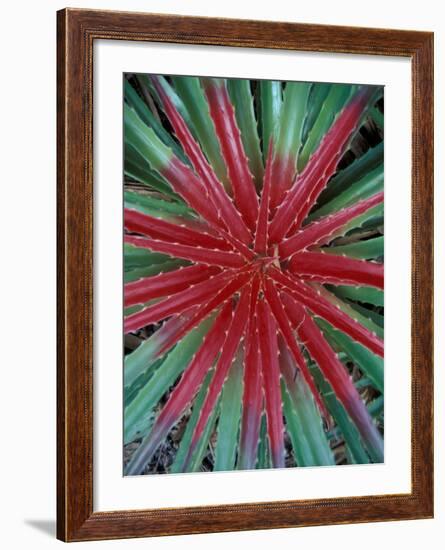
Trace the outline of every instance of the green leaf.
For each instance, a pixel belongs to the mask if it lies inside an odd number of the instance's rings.
[[[308,135],[314,124],[325,100],[333,84],[323,83],[312,83],[307,104],[307,109],[302,131],[302,143],[305,143]]]
[[[146,125],[132,108],[125,104],[124,107],[124,117],[125,139],[140,155],[148,161],[151,167],[159,173],[164,169],[168,168],[173,155],[172,150],[161,141],[152,128]]]
[[[377,324],[371,319],[356,309],[350,304],[339,298],[334,293],[329,291],[320,285],[317,287],[325,298],[338,307],[352,318],[367,328],[371,331],[376,333],[380,338],[384,338],[384,331],[382,327]],[[335,286],[331,288],[335,290]]]
[[[297,154],[300,148],[302,129],[308,96],[311,84],[299,82],[287,82],[284,93],[283,105],[280,114],[280,119],[276,151],[282,158],[295,157],[295,166]]]
[[[130,270],[134,268],[140,268],[150,266],[153,264],[160,264],[171,260],[171,257],[160,253],[152,252],[146,249],[127,244],[124,244],[124,266],[125,270]]]
[[[182,200],[179,196],[175,194],[165,179],[158,173],[151,169],[150,165],[145,159],[133,146],[126,142],[125,147],[124,172],[126,176],[148,186],[154,190],[167,195],[177,200]]]
[[[194,401],[192,412],[188,420],[186,429],[181,440],[179,448],[171,468],[171,473],[179,473],[183,471],[183,467],[191,442],[194,430],[198,421],[200,412],[202,408],[214,370],[212,370],[207,375]],[[207,448],[211,433],[212,433],[216,417],[218,407],[215,408],[207,423],[206,427],[194,451],[188,470],[190,472],[199,470],[204,457],[204,453]]]
[[[383,412],[384,408],[384,399],[383,394],[375,399],[368,405],[368,409],[371,415],[375,418],[377,417]]]
[[[379,165],[383,163],[384,147],[383,141],[375,147],[368,150],[368,151],[345,168],[337,173],[330,181],[326,189],[323,191],[318,200],[318,204],[321,206],[330,201],[347,189],[353,184],[360,180]]]
[[[221,471],[233,470],[235,466],[236,454],[240,424],[243,384],[242,380],[243,368],[243,355],[237,357],[236,361],[232,365],[227,380],[224,385],[222,393],[220,414],[218,422],[217,434],[218,434],[215,452],[215,460],[214,471]]]
[[[384,225],[384,210],[383,205],[379,205],[379,208],[372,212],[370,211],[366,219],[364,219],[361,225],[361,230],[366,231],[379,228],[383,229]]]
[[[340,298],[344,298],[365,303],[369,303],[378,306],[384,306],[384,293],[382,290],[371,287],[334,286],[329,286],[329,289]]]
[[[361,231],[374,229],[379,228],[383,223],[384,204],[382,203],[370,209],[362,215],[355,218],[344,227],[342,233],[344,235],[348,234],[352,234],[353,231],[357,233],[359,239]]]
[[[309,216],[310,221],[316,220],[323,216],[336,212],[359,201],[367,198],[383,190],[384,176],[383,163],[357,181],[349,186],[347,189],[327,203],[322,206]]]
[[[151,362],[147,365],[146,362],[140,370],[140,374],[136,377],[130,380],[128,376],[124,383],[124,407],[127,407],[136,396],[142,388],[149,381],[153,374],[162,364],[166,356]],[[124,376],[126,374],[124,369]]]
[[[323,331],[329,342],[336,345],[346,353],[350,358],[372,382],[374,387],[382,393],[384,392],[384,369],[383,358],[376,355],[360,344],[352,340],[349,336],[333,327],[323,320],[317,318],[317,323]]]
[[[263,152],[263,160],[266,161],[269,144],[270,136],[276,136],[277,130],[277,124],[280,118],[280,114],[282,103],[282,86],[281,82],[277,81],[261,80],[260,85],[261,120],[262,128]]]
[[[148,304],[137,304],[124,309],[124,317],[126,317],[135,313],[142,310],[145,306],[146,308]]]
[[[222,157],[219,145],[205,96],[198,77],[181,77],[177,76],[172,78],[173,85],[184,105],[190,118],[192,124],[190,128],[199,142],[203,150],[215,172],[219,180],[226,186],[228,185],[228,179],[226,167]]]
[[[367,406],[368,412],[374,419],[378,419],[382,414],[384,409],[384,399],[383,395],[379,395],[379,396],[371,401]],[[329,431],[329,435],[330,439],[334,438],[341,438],[342,436],[341,431],[338,426]],[[362,387],[369,385],[369,380],[366,385],[367,379],[363,378],[354,383],[357,388]],[[348,457],[349,462],[354,463],[356,462]],[[362,380],[365,384],[361,384]]]
[[[166,339],[177,324],[177,320],[168,320],[148,338],[141,343],[137,348],[126,356],[124,360],[124,384],[125,388],[130,387],[137,378],[147,370],[152,370],[152,363],[156,362],[156,358]]]
[[[362,444],[358,430],[352,422],[341,403],[337,399],[330,386],[323,376],[318,367],[313,362],[310,367],[311,373],[323,396],[326,406],[342,433],[354,464],[366,464],[370,462],[369,458]]]
[[[358,312],[363,316],[369,319],[376,325],[377,325],[383,329],[384,327],[384,316],[373,310],[362,306],[358,303],[350,302],[351,307]]]
[[[178,110],[185,122],[192,132],[194,132],[193,123],[185,106],[182,100],[164,76],[158,75],[158,78],[163,88],[168,94],[176,109]],[[162,112],[164,107],[163,103],[159,96],[148,75],[140,74],[138,78],[141,87],[145,88],[150,95],[155,101]],[[190,76],[185,78],[191,78]]]
[[[353,236],[357,241],[367,236],[367,233],[372,230],[382,232],[384,207],[384,203],[380,203],[362,214],[354,218],[337,232],[329,237],[329,242],[334,242],[339,237],[348,236]]]
[[[300,377],[289,385],[290,381],[282,382],[282,391],[283,405],[286,422],[286,427],[290,436],[296,461],[299,466],[311,466],[334,465],[335,461],[334,456],[329,446],[328,439],[324,430],[321,416],[304,378]]]
[[[187,469],[187,472],[196,472],[200,470],[204,458],[209,444],[210,438],[214,430],[215,426],[216,418],[218,413],[219,405],[217,404],[209,418],[207,422],[206,426],[198,443],[195,449],[191,460]]]
[[[250,80],[244,79],[227,79],[227,85],[230,96],[235,109],[235,114],[238,126],[240,130],[242,141],[246,155],[248,159],[250,169],[254,177],[256,188],[261,190],[264,171],[258,133],[257,123],[254,112],[253,97],[250,86]]]
[[[153,216],[164,219],[176,219],[175,216],[181,216],[191,218],[193,218],[193,211],[183,203],[173,202],[153,197],[153,196],[136,192],[126,191],[124,193],[124,205],[127,207],[133,208]]]
[[[356,86],[348,84],[332,84],[324,101],[321,105],[316,119],[307,136],[307,138],[298,157],[298,171],[302,171],[306,165],[310,157],[315,151],[331,126],[339,112],[340,112],[356,87]]]
[[[139,392],[125,409],[124,414],[124,438],[126,442],[132,441],[136,434],[135,427],[142,416],[148,414],[158,402],[164,394],[172,385],[188,364],[201,343],[204,336],[210,325],[210,320],[206,320],[198,327],[192,331],[181,341],[176,346],[168,355],[161,368],[155,372],[148,382]]]
[[[182,150],[172,137],[153,114],[142,98],[137,93],[128,80],[125,80],[124,85],[124,92],[125,98],[130,106],[132,107],[144,123],[155,131],[156,135],[161,139],[163,143],[174,151],[176,155],[186,162],[186,158]]]
[[[283,411],[286,421],[286,429],[291,440],[295,460],[298,466],[309,466],[314,465],[315,461],[309,444],[304,433],[299,416],[296,411],[293,404],[284,382],[282,381],[281,385],[282,393]]]
[[[382,112],[376,107],[374,107],[370,109],[370,115],[375,122],[379,127],[383,129],[384,125],[384,116]]]
[[[146,437],[146,436],[151,430],[153,426],[155,419],[155,411],[151,410],[153,411],[149,411],[144,415],[139,417],[134,423],[132,427],[132,431],[129,435],[129,437],[124,436],[124,446],[132,442],[137,439]]]
[[[358,390],[369,386],[372,385],[370,380],[367,377],[363,376],[360,379],[353,383]],[[348,357],[347,360],[348,361],[349,361]]]
[[[167,261],[158,263],[144,267],[136,268],[132,268],[124,272],[124,283],[126,283],[138,280],[144,277],[148,277],[160,274],[166,272],[174,270],[182,266],[188,265],[188,262],[184,260],[176,259],[173,260],[169,258]]]
[[[263,414],[261,422],[260,432],[260,436],[258,448],[258,458],[256,468],[259,469],[267,469],[272,467],[271,460],[271,456],[268,436],[267,433],[267,423],[266,416],[267,415]]]
[[[164,358],[155,361],[147,367],[137,379],[133,382],[131,386],[124,387],[124,407],[128,407],[138,394],[141,389],[147,384],[152,377],[154,372],[162,365]],[[146,414],[140,415],[133,423],[131,432],[125,437],[124,433],[124,444],[127,444],[137,438],[143,438],[151,431],[155,418],[155,411],[151,410]]]
[[[322,252],[347,256],[352,258],[363,259],[372,259],[379,258],[384,256],[384,237],[382,236],[343,245],[336,245],[329,247],[323,247]]]

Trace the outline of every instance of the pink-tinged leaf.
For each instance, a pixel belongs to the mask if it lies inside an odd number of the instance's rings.
[[[196,446],[201,436],[209,418],[214,408],[228,374],[230,367],[233,362],[246,326],[249,312],[249,306],[251,290],[251,284],[241,292],[239,301],[233,314],[232,320],[222,347],[221,354],[217,362],[215,369],[215,373],[210,384],[208,392],[201,410],[183,466],[183,471],[187,471],[188,465],[191,459]]]
[[[225,240],[214,236],[205,232],[199,232],[184,226],[179,226],[169,222],[140,212],[136,210],[125,209],[124,216],[124,225],[126,230],[156,239],[163,240],[173,243],[187,244],[191,246],[222,250],[232,250],[231,245]]]
[[[254,247],[255,252],[262,254],[266,253],[267,245],[268,228],[269,218],[269,210],[271,186],[272,153],[273,149],[273,139],[270,139],[265,171],[263,188],[261,196],[255,236]]]
[[[247,225],[252,231],[255,227],[258,211],[258,199],[253,178],[243,146],[239,129],[236,120],[233,106],[229,97],[225,82],[221,80],[203,78],[203,84],[209,107],[210,115],[214,123],[217,136],[221,147],[221,151],[226,162],[229,176],[233,190],[236,204]]]
[[[325,283],[337,285],[344,284],[358,286],[370,286],[382,289],[384,288],[384,264],[363,260],[359,260],[341,256],[332,256],[324,253],[316,252],[301,252],[292,256],[287,268],[291,272],[299,278]]]
[[[159,172],[168,180],[172,187],[185,201],[188,205],[204,218],[208,222],[218,226],[223,226],[222,222],[219,218],[207,191],[199,179],[189,167],[185,165],[176,157],[172,157],[167,166]]]
[[[222,267],[236,268],[244,266],[246,260],[238,253],[208,249],[203,247],[198,247],[186,245],[178,243],[172,243],[159,240],[141,237],[125,235],[124,242],[139,247],[166,254],[176,258],[181,258],[208,265],[216,265]]]
[[[250,326],[246,342],[246,353],[244,371],[244,383],[241,427],[239,453],[238,464],[239,469],[254,469],[256,465],[257,452],[261,421],[263,397],[261,366],[259,359],[259,344],[256,324],[256,320],[253,316],[250,321]]]
[[[314,169],[315,175],[311,174],[307,174],[307,179],[304,180],[304,185],[301,186],[299,197],[300,206],[298,208],[298,212],[292,225],[293,230],[300,228],[300,227],[317,201],[317,199],[328,183],[331,177],[335,174],[337,166],[343,154],[346,150],[347,141],[342,148],[329,163],[320,176],[320,170],[318,167]],[[312,179],[312,188],[305,182]],[[304,174],[303,172],[302,177],[303,179]]]
[[[377,428],[373,422],[366,407],[345,368],[325,339],[323,334],[312,319],[299,304],[294,302],[293,307],[300,310],[297,316],[297,331],[308,352],[317,363],[324,376],[331,386],[336,396],[343,405],[358,429],[365,444],[373,459],[377,462],[383,462],[383,440]]]
[[[220,233],[221,229],[214,224],[210,224],[201,218],[187,218],[179,216],[173,216],[168,220],[176,226],[186,227],[197,232],[202,233],[206,233],[215,237],[221,237]]]
[[[297,168],[297,161],[301,144],[302,134],[302,129],[306,115],[308,96],[311,88],[311,84],[304,82],[288,82],[284,90],[283,99],[279,120],[277,123],[277,132],[272,171],[272,178],[273,184],[271,192],[271,211],[274,212],[276,208],[281,202],[286,192],[292,185]]]
[[[277,283],[290,290],[293,297],[299,302],[311,310],[314,314],[323,318],[335,327],[344,332],[352,338],[366,347],[371,351],[382,357],[384,356],[384,342],[374,334],[324,298],[316,291],[308,285],[301,282],[293,276],[286,275],[274,267],[271,267],[268,271],[268,275]]]
[[[294,235],[282,241],[279,246],[279,255],[281,259],[285,259],[295,253],[305,249],[318,243],[323,239],[335,233],[339,229],[346,225],[353,219],[364,213],[368,210],[383,202],[384,195],[382,191],[365,200],[360,201],[355,204],[332,215],[323,218],[306,226]]]
[[[273,467],[282,469],[285,465],[284,460],[285,455],[284,448],[284,429],[282,407],[277,337],[277,326],[268,305],[264,300],[260,300],[257,307],[258,329],[258,334],[260,345],[260,354],[259,359],[261,366],[267,423],[272,459]]]
[[[284,308],[280,297],[271,279],[265,276],[264,285],[264,290],[265,296],[269,304],[271,310],[276,320],[285,342],[291,353],[294,360],[301,372],[313,396],[322,415],[327,419],[329,415],[323,402],[305,361],[294,335],[288,317]]]
[[[142,342],[134,351],[125,356],[124,365],[124,386],[129,387],[147,367],[160,355],[160,351],[167,340],[179,330],[193,312],[194,308],[180,315],[173,317],[162,324],[162,326],[147,339]]]
[[[280,361],[280,367],[287,389],[291,388],[296,385],[297,381],[298,370],[294,360],[286,343],[282,335],[281,335],[279,339]],[[293,323],[292,329],[294,329],[298,326]]]
[[[125,318],[124,323],[124,333],[135,331],[166,318],[172,315],[181,313],[208,300],[225,285],[234,276],[233,272],[225,271],[174,295],[160,302],[154,304]]]
[[[144,439],[132,458],[127,475],[135,475],[141,473],[160,444],[165,438],[171,429],[178,421],[185,410],[189,406],[202,383],[206,374],[211,367],[225,339],[225,333],[228,329],[232,316],[232,303],[228,302],[215,320],[212,327],[205,337],[202,344],[183,374],[179,382],[172,392],[155,422],[149,435]]]
[[[251,239],[250,232],[221,183],[217,178],[212,168],[208,162],[200,147],[193,137],[188,127],[168,95],[165,91],[158,77],[152,76],[152,80],[157,91],[163,102],[166,113],[184,150],[191,161],[194,168],[207,190],[228,232],[245,244],[249,243]]]
[[[181,267],[177,270],[150,277],[140,279],[136,281],[128,283],[124,286],[124,307],[128,307],[139,304],[144,304],[150,300],[174,294],[187,288],[192,285],[205,280],[218,273],[220,269],[214,266],[207,267],[199,265],[185,267]]]
[[[215,309],[221,306],[224,302],[228,300],[246,284],[247,284],[252,277],[251,272],[241,270],[238,274],[233,276],[233,279],[208,301],[198,307],[194,313],[178,332],[172,335],[170,339],[166,340],[161,350],[162,351],[169,348],[177,342],[194,327],[196,326]]]
[[[316,151],[310,159],[302,173],[297,177],[294,184],[277,210],[270,226],[270,238],[273,243],[280,242],[294,224],[298,228],[317,200],[319,195],[327,184],[334,172],[352,133],[360,122],[363,111],[373,93],[372,88],[364,87],[354,96],[335,121]]]
[[[345,313],[362,325],[367,328],[373,333],[377,334],[383,341],[384,335],[384,329],[367,316],[366,313],[360,312],[345,301],[325,288],[321,283],[311,282],[310,285],[318,294],[320,296],[337,308]]]
[[[261,421],[263,396],[262,385],[261,365],[259,361],[259,346],[257,320],[256,309],[259,289],[261,280],[259,276],[255,276],[252,282],[252,288],[250,308],[248,323],[246,330],[244,365],[243,392],[243,399],[238,466],[241,469],[254,469],[256,464],[257,450],[258,445]]]
[[[272,188],[270,205],[272,213],[275,213],[277,207],[286,195],[287,190],[291,187],[295,177],[296,167],[296,160],[295,153],[284,157],[276,155],[272,162],[272,168],[274,179],[274,184]]]

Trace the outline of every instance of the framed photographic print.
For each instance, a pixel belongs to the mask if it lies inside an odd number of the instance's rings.
[[[432,375],[433,33],[67,9],[58,15],[58,539],[89,540],[433,517]]]

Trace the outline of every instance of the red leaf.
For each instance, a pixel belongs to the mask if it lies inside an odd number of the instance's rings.
[[[226,162],[229,176],[233,189],[236,204],[250,230],[255,229],[258,211],[258,200],[252,175],[249,168],[248,160],[245,154],[239,129],[236,120],[233,106],[229,97],[225,82],[214,79],[203,79],[203,83],[211,117],[214,123],[217,136],[221,147],[221,151]]]
[[[270,226],[270,234],[271,242],[275,243],[280,242],[294,223],[299,227],[315,203],[319,195],[336,169],[338,163],[352,133],[360,121],[363,111],[373,92],[372,88],[365,87],[359,91],[339,115],[319,146],[317,150],[312,156],[303,171],[296,179],[295,183],[286,195],[277,210]]]
[[[327,419],[329,415],[322,400],[302,354],[296,341],[288,318],[279,295],[272,281],[266,277],[264,287],[265,296],[269,304],[273,314],[278,324],[281,333],[292,355],[295,362],[299,368],[315,400],[322,415]]]
[[[177,158],[173,156],[169,161],[168,166],[159,172],[163,175],[171,185],[175,192],[179,194],[186,202],[186,203],[212,225],[223,226],[211,201],[208,193],[199,179],[189,167],[184,164]]]
[[[253,335],[249,332],[246,344],[247,348],[245,360],[244,375],[244,384],[239,454],[238,464],[240,469],[254,469],[256,465],[257,451],[261,421],[263,396],[262,384],[261,365],[259,359],[259,344],[255,320],[251,323]]]
[[[240,271],[237,275],[234,275],[232,280],[225,286],[213,297],[207,302],[198,307],[192,317],[183,325],[179,331],[172,335],[172,337],[166,341],[161,350],[162,351],[169,348],[177,342],[189,331],[198,324],[214,310],[230,298],[246,284],[247,284],[252,276],[251,272]]]
[[[213,266],[209,267],[194,265],[185,268],[181,267],[177,270],[150,277],[140,279],[126,284],[124,288],[124,307],[129,307],[138,304],[143,304],[153,299],[171,295],[187,288],[192,285],[207,279],[213,275],[217,274],[221,269]]]
[[[124,323],[124,334],[131,332],[152,324],[172,315],[184,312],[193,306],[201,304],[204,301],[209,299],[226,284],[229,279],[233,278],[234,274],[231,272],[225,271],[174,295],[164,300],[126,317]]]
[[[270,205],[272,213],[273,213],[286,195],[287,190],[290,188],[294,180],[296,171],[296,157],[295,153],[287,153],[284,157],[278,154],[275,155],[272,162],[271,172],[273,173],[274,183],[271,192],[271,196]]]
[[[255,236],[254,249],[256,253],[265,254],[267,247],[267,241],[269,217],[269,209],[271,186],[272,153],[273,149],[273,139],[270,139],[265,171],[263,188],[261,196],[258,216]]]
[[[322,239],[332,234],[355,218],[383,201],[384,196],[383,192],[376,194],[369,198],[359,202],[332,215],[324,217],[319,221],[314,222],[300,230],[298,233],[282,241],[279,246],[279,254],[281,259],[284,259],[299,251],[307,248],[316,244]]]
[[[322,333],[310,316],[304,312],[303,308],[294,302],[294,308],[300,308],[298,326],[297,330],[303,343],[312,357],[317,363],[326,379],[331,386],[336,396],[343,405],[357,427],[364,441],[374,460],[379,462],[383,462],[383,440],[368,411],[345,368],[327,342]]]
[[[202,344],[183,374],[179,382],[172,392],[154,424],[149,436],[145,438],[135,453],[126,471],[126,475],[140,475],[149,461],[159,445],[179,419],[199,389],[207,372],[211,368],[212,364],[224,341],[226,331],[232,318],[232,304],[228,303],[222,310],[204,339]]]
[[[369,286],[384,289],[384,264],[364,260],[360,260],[339,256],[332,256],[328,254],[317,252],[301,252],[292,256],[288,266],[288,270],[301,279],[308,279],[324,283]]]
[[[157,91],[163,102],[166,113],[184,150],[191,161],[196,173],[198,174],[212,199],[217,211],[230,234],[246,244],[250,242],[251,238],[251,234],[222,185],[217,178],[212,168],[209,164],[200,147],[193,137],[188,127],[156,76],[151,76],[152,80]]]
[[[173,243],[187,244],[192,246],[223,250],[231,250],[232,248],[226,240],[219,238],[205,232],[199,232],[184,226],[177,225],[161,219],[153,217],[135,210],[125,209],[124,220],[125,228],[129,231],[157,239]]]
[[[215,373],[210,383],[207,395],[204,401],[183,466],[183,471],[186,471],[200,437],[214,408],[227,376],[231,365],[235,358],[236,353],[247,322],[251,289],[251,284],[241,292],[240,300],[237,305],[221,351],[221,354],[215,368]]]
[[[137,247],[167,254],[173,257],[185,259],[208,265],[215,265],[223,267],[243,267],[245,264],[245,259],[237,253],[186,245],[177,243],[173,243],[142,237],[131,236],[125,235],[124,242],[133,245]]]
[[[282,469],[285,465],[284,460],[284,432],[280,380],[280,370],[278,357],[277,330],[276,324],[269,307],[265,301],[258,301],[258,306],[257,310],[260,348],[261,352],[259,358],[262,370],[263,384],[268,431],[271,449],[273,467]]]
[[[294,278],[285,275],[274,267],[270,267],[268,273],[273,280],[291,291],[291,295],[299,302],[308,308],[315,314],[323,318],[335,327],[344,332],[376,354],[382,357],[384,356],[384,343],[377,336],[339,309],[334,306],[309,286]]]
[[[262,384],[261,365],[259,361],[259,348],[258,331],[256,319],[256,307],[260,281],[258,276],[253,279],[249,319],[246,331],[244,368],[242,417],[241,422],[239,454],[238,463],[240,469],[254,469],[256,464],[257,451],[261,421],[263,397]]]

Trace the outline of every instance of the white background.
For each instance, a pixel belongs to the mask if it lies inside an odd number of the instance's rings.
[[[2,423],[1,486],[2,545],[7,548],[51,548],[58,544],[54,539],[55,497],[55,124],[55,10],[66,6],[61,1],[8,3],[2,10],[2,85],[1,89],[2,183],[7,196],[2,195],[1,208],[3,260],[2,264],[3,360],[3,382],[0,402]],[[400,545],[409,550],[424,545],[433,549],[442,547],[445,532],[444,449],[444,357],[443,331],[443,294],[444,263],[439,254],[439,245],[445,236],[443,209],[445,194],[439,182],[444,179],[444,110],[436,99],[436,241],[437,245],[436,274],[436,516],[435,520],[205,535],[146,540],[116,541],[89,544],[108,548],[149,546],[154,549],[174,549],[187,542],[197,548],[255,545],[259,548],[281,545],[309,547],[316,550],[334,544],[345,549]],[[444,60],[445,19],[439,10],[440,2],[391,2],[376,0],[358,6],[356,1],[266,2],[244,2],[225,0],[221,4],[195,0],[185,2],[169,0],[77,1],[75,6],[248,18],[433,30],[436,34],[436,98],[445,96],[443,70]]]

